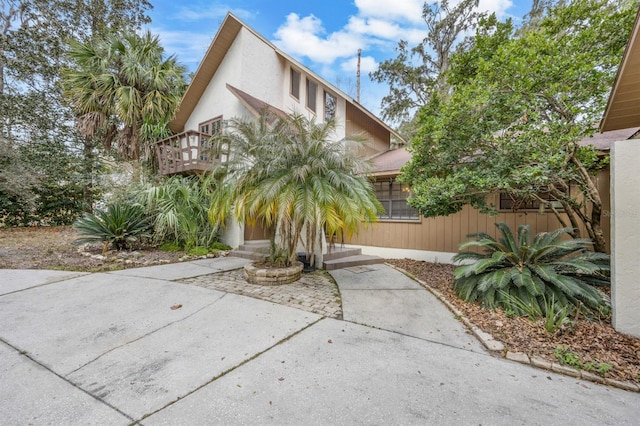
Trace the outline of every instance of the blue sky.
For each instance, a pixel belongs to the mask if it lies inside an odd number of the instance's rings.
[[[227,1],[203,0],[177,2],[173,0],[151,0],[155,8],[150,13],[152,21],[148,28],[159,36],[168,54],[175,54],[180,62],[188,67],[189,71],[195,71],[228,11],[233,13],[280,48],[350,95],[355,97],[357,50],[362,48],[361,73],[361,103],[373,112],[379,115],[381,98],[388,92],[385,85],[371,82],[368,75],[382,61],[396,56],[394,50],[399,40],[407,40],[413,46],[425,37],[426,27],[421,18],[423,0],[231,0]],[[499,17],[512,17],[517,20],[528,11],[531,0],[480,0],[480,9],[496,12]],[[453,5],[457,0],[450,0]]]

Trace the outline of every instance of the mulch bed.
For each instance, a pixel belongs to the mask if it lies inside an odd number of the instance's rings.
[[[604,376],[615,380],[630,381],[640,385],[640,339],[619,333],[614,330],[608,318],[595,321],[586,319],[582,316],[570,318],[570,324],[563,326],[553,333],[547,332],[542,319],[534,322],[525,317],[509,317],[501,309],[493,310],[482,308],[478,303],[468,303],[458,298],[453,289],[453,265],[432,263],[407,259],[386,261],[391,264],[405,270],[441,293],[448,301],[459,309],[471,322],[503,343],[508,351],[521,352],[531,356],[537,356],[552,362],[559,362],[554,353],[559,347],[565,347],[565,353],[569,353],[585,366],[590,363],[594,366],[609,364],[611,368]]]

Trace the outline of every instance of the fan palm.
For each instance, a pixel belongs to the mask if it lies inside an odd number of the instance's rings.
[[[108,150],[115,139],[120,155],[126,159],[148,158],[150,154],[148,143],[168,134],[168,124],[180,100],[186,86],[184,78],[185,68],[177,63],[175,57],[164,58],[164,51],[157,36],[152,36],[150,32],[140,35],[135,33],[123,34],[111,34],[88,43],[71,40],[69,55],[75,66],[62,71],[64,91],[78,117],[79,128],[86,136],[100,136]]]
[[[329,238],[339,232],[354,233],[363,222],[375,221],[381,207],[376,199],[370,181],[362,173],[366,168],[366,162],[347,152],[345,141],[331,142],[331,136],[335,129],[335,123],[330,121],[319,124],[298,114],[275,117],[266,112],[257,120],[232,120],[230,131],[223,134],[217,141],[218,149],[229,147],[232,160],[221,166],[225,175],[223,189],[215,196],[210,211],[210,220],[222,223],[232,210],[238,220],[253,222],[261,219],[267,226],[275,225],[277,245],[286,251],[289,264],[295,259],[298,243],[302,243],[307,253],[321,254],[319,243],[324,230]]]
[[[473,263],[457,267],[454,273],[455,279],[454,289],[461,298],[467,301],[480,300],[485,306],[493,307],[499,306],[519,314],[523,314],[522,304],[513,301],[522,302],[545,314],[549,304],[545,301],[554,300],[554,309],[561,309],[582,304],[594,309],[607,308],[606,298],[595,286],[609,284],[608,272],[610,267],[609,255],[590,251],[591,241],[587,239],[565,239],[571,228],[561,228],[551,232],[537,234],[531,242],[528,225],[519,226],[516,239],[507,225],[503,223],[495,223],[502,237],[498,240],[485,233],[471,234],[476,239],[462,244],[459,249],[478,248],[481,252],[461,252],[454,256],[454,261],[474,260]]]

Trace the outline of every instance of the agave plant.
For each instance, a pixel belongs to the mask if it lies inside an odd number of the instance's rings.
[[[75,239],[75,244],[94,243],[99,242],[103,242],[103,253],[105,253],[110,243],[117,250],[128,248],[135,242],[142,238],[151,238],[150,225],[145,217],[144,211],[139,205],[115,204],[108,206],[106,211],[98,210],[95,214],[87,213],[81,218],[74,222],[73,227],[81,234],[81,238]]]
[[[595,309],[608,309],[608,299],[595,286],[609,284],[609,255],[590,251],[591,241],[587,239],[565,239],[571,228],[562,228],[546,233],[539,233],[531,240],[528,226],[519,226],[516,239],[506,223],[495,223],[501,234],[499,241],[485,233],[472,234],[467,237],[476,239],[460,245],[460,250],[476,248],[481,252],[460,252],[454,257],[455,261],[473,261],[475,262],[457,267],[454,273],[455,281],[454,288],[459,297],[467,301],[480,301],[483,305],[493,308],[499,306],[520,315],[526,312],[520,304],[514,304],[512,300],[519,300],[545,314],[549,305],[546,300],[554,300],[554,309],[564,309],[582,305]]]

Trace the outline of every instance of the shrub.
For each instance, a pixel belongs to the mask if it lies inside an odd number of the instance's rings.
[[[549,309],[559,312],[582,305],[597,310],[608,311],[608,300],[594,285],[609,285],[609,255],[588,251],[592,241],[585,239],[563,239],[571,229],[563,228],[547,233],[538,233],[531,242],[528,226],[519,226],[516,239],[507,225],[503,223],[495,223],[502,237],[497,241],[486,233],[471,234],[467,237],[476,239],[460,245],[460,250],[479,248],[481,252],[460,252],[454,257],[454,261],[474,260],[474,263],[457,267],[454,273],[455,281],[454,288],[459,297],[467,301],[479,301],[485,306],[492,308],[499,306],[518,315],[528,314],[532,310],[546,315]],[[516,299],[523,303],[512,303]]]
[[[138,205],[115,204],[108,206],[107,211],[97,210],[95,214],[87,213],[81,218],[75,221],[73,227],[83,236],[75,240],[76,244],[101,242],[104,244],[103,249],[103,254],[107,250],[109,243],[117,250],[128,248],[134,243],[142,238],[151,238],[150,226],[145,217],[144,210]]]
[[[188,250],[198,246],[208,247],[216,242],[218,235],[218,229],[209,222],[208,213],[212,191],[216,188],[217,181],[209,175],[204,177],[194,176],[173,176],[162,182],[154,185],[148,185],[135,194],[136,201],[144,207],[149,215],[153,217],[154,237],[155,242],[171,242]]]

